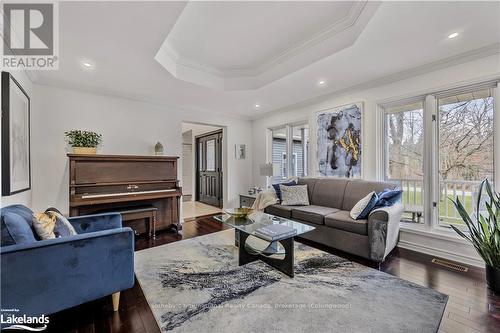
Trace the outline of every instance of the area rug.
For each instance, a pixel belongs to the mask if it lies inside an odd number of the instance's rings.
[[[228,230],[136,252],[135,257],[136,276],[158,324],[162,331],[187,332],[412,332],[437,332],[448,297],[438,292],[299,243],[295,246],[295,277],[291,278],[260,261],[254,262],[240,267],[237,262],[238,251],[234,244],[234,230]]]

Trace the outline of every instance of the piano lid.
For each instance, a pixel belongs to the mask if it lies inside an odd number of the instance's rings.
[[[110,155],[84,155],[68,154],[70,161],[70,185],[100,184],[126,183],[160,181],[177,180],[177,157],[165,156]]]

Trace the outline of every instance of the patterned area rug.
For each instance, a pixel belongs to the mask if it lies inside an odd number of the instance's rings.
[[[259,261],[239,267],[237,263],[238,252],[234,244],[234,230],[229,230],[136,252],[135,257],[136,276],[161,330],[181,332],[406,332],[437,332],[448,296],[376,270],[298,243],[295,249],[295,275],[293,279]]]

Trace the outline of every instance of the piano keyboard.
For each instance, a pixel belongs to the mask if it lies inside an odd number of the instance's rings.
[[[98,198],[113,197],[117,196],[130,195],[149,194],[154,193],[159,193],[174,192],[178,190],[176,189],[166,189],[164,190],[155,190],[145,191],[127,192],[117,193],[97,194],[86,194],[82,195],[81,199]]]

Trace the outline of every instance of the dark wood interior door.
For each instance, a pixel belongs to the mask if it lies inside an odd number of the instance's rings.
[[[223,180],[222,173],[222,131],[219,131],[196,137],[196,162],[197,178],[196,189],[196,200],[217,207],[222,207],[223,199],[222,184]]]

